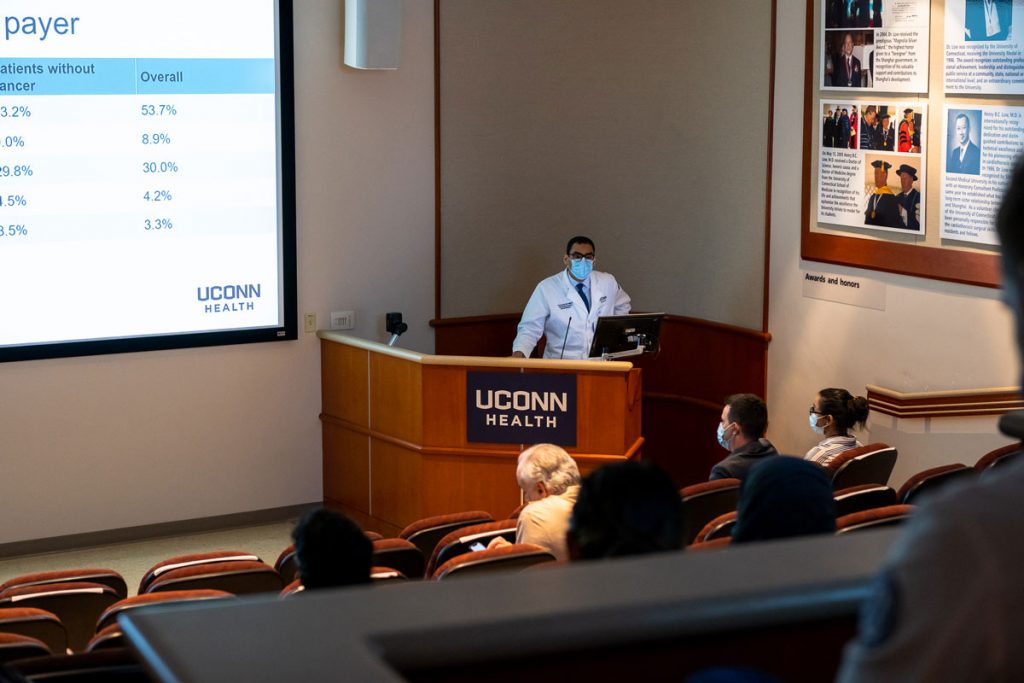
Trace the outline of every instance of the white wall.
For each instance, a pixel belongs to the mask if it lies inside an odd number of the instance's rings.
[[[596,241],[599,269],[614,273],[638,310],[661,311],[761,329],[763,312],[764,217],[770,39],[770,2],[682,2],[678,0],[446,0],[441,5],[442,313],[446,318],[520,311],[538,281],[561,269],[565,240],[573,234],[586,234]]]
[[[769,348],[768,401],[771,418],[769,436],[783,452],[802,454],[817,441],[807,424],[807,410],[819,389],[838,385],[862,396],[868,383],[908,392],[979,388],[1017,385],[1018,370],[1009,314],[999,302],[999,291],[804,261],[800,259],[800,209],[803,135],[802,122],[805,0],[780,0],[778,5],[773,176],[769,330],[774,336]],[[986,451],[1009,441],[997,435],[994,418],[943,420],[900,420],[898,425],[882,416],[869,420],[868,433],[857,436],[894,443],[900,450],[899,462],[890,482],[898,485],[911,474],[925,468],[957,461],[971,464]],[[884,312],[802,297],[801,268],[878,280],[887,287],[887,303]]]
[[[319,349],[315,335],[302,335],[298,341],[225,347],[0,364],[0,498],[3,502],[0,543],[308,503],[322,498],[321,469]],[[359,336],[383,338],[383,312],[400,309],[411,326],[402,344],[423,351],[433,351],[428,323],[433,307],[433,70],[432,5],[425,0],[405,0],[401,68],[395,72],[359,72],[342,66],[342,0],[302,0],[295,4],[299,312],[316,312],[323,327],[331,310],[357,309]]]

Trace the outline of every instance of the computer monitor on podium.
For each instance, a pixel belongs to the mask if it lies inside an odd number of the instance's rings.
[[[660,325],[665,313],[657,313],[632,314],[616,316],[606,316],[598,318],[597,324],[589,355],[591,359],[611,360],[648,353],[657,353],[659,349]]]

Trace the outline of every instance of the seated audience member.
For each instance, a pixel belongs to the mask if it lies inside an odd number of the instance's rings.
[[[767,459],[754,465],[742,485],[737,510],[737,521],[732,533],[733,544],[815,534],[835,533],[836,507],[831,481],[822,468],[810,462],[794,457],[785,456]]]
[[[650,463],[626,461],[602,466],[583,479],[576,504],[572,512],[567,539],[570,557],[573,561],[681,550],[683,546],[683,515],[682,500],[674,483],[667,473]]]
[[[372,543],[355,523],[340,513],[326,508],[320,508],[307,513],[291,533],[295,546],[299,577],[305,589],[311,590],[356,584],[369,583],[373,549]]]
[[[1024,583],[1020,579],[1024,517],[1021,513],[1021,497],[1024,492],[1024,462],[1017,462],[961,488],[941,492],[928,499],[905,526],[861,612],[858,637],[846,649],[838,678],[840,682],[937,681],[1024,681],[1024,650],[1017,641],[1024,626]],[[1002,253],[1004,300],[1014,313],[1018,351],[1024,354],[1024,308],[1021,285],[1024,280],[1024,161],[1018,159],[996,219]],[[1024,414],[1006,415],[999,425],[1008,436],[1024,438]]]
[[[826,438],[805,454],[804,459],[812,461],[823,467],[844,451],[863,446],[856,438],[847,433],[854,425],[863,428],[866,422],[869,410],[867,400],[863,397],[851,395],[847,390],[838,388],[828,388],[820,391],[809,411],[809,423],[812,430]]]
[[[768,421],[766,404],[754,394],[736,394],[726,399],[717,433],[718,442],[725,449],[729,451],[729,455],[711,469],[710,479],[732,478],[743,479],[752,465],[766,457],[777,455],[777,449],[764,437]]]
[[[526,503],[517,520],[516,542],[534,544],[547,548],[560,562],[569,559],[565,540],[570,516],[578,495],[580,477],[577,465],[568,453],[561,447],[549,444],[538,444],[522,452],[519,456],[516,475]],[[499,537],[492,541],[488,547],[497,547],[508,543]]]

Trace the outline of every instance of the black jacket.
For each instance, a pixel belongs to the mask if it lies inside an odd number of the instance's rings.
[[[733,451],[724,459],[711,469],[710,480],[730,478],[744,479],[751,467],[765,457],[778,455],[778,452],[770,441],[763,437],[758,440],[749,443]]]

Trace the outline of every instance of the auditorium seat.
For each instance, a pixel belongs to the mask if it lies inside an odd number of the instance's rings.
[[[0,608],[19,607],[30,607],[44,610],[56,615],[66,629],[68,646],[72,651],[81,651],[95,632],[96,623],[102,612],[122,598],[108,585],[89,582],[63,582],[52,584],[28,585],[9,588],[0,594]]]
[[[373,552],[372,565],[377,566],[384,566],[393,568],[399,571],[410,579],[423,579],[425,564],[424,555],[416,545],[404,539],[398,538],[381,539],[373,542]]]
[[[1024,449],[1024,443],[1018,442],[1001,447],[987,453],[978,460],[974,466],[979,472],[998,465],[1006,464]]]
[[[899,489],[897,496],[900,503],[909,504],[919,504],[922,496],[930,495],[934,493],[953,482],[964,482],[978,476],[978,471],[972,467],[957,463],[928,469],[918,473],[909,478]]]
[[[285,548],[279,555],[274,565],[275,570],[279,573],[284,581],[293,581],[298,575],[298,568],[294,543]]]
[[[902,504],[888,506],[862,511],[841,517],[836,520],[837,534],[841,534],[864,530],[893,526],[901,524],[913,513],[914,506]]]
[[[371,568],[371,579],[373,583],[383,583],[404,582],[410,580],[404,574],[396,569],[388,567],[375,566]]]
[[[727,548],[731,545],[732,541],[731,537],[726,536],[693,543],[685,548],[685,552],[698,551],[704,551]]]
[[[45,643],[38,639],[20,634],[0,632],[0,664],[28,658],[48,656],[52,653]]]
[[[518,518],[523,509],[527,506],[528,503],[523,502],[509,513],[507,517],[509,519],[518,520]]]
[[[170,591],[138,595],[118,601],[105,610],[97,620],[95,631],[97,632],[116,622],[118,616],[122,613],[155,604],[164,604],[174,602],[184,602],[201,601],[215,599],[232,598],[233,594],[220,590],[202,589],[204,590]]]
[[[35,638],[45,643],[52,653],[64,653],[67,648],[67,635],[65,627],[58,617],[51,612],[37,608],[19,607],[0,609],[0,633],[12,633]]]
[[[732,530],[736,523],[737,517],[737,512],[733,511],[718,516],[706,524],[698,533],[694,540],[694,543],[699,543],[721,538],[726,538],[731,537]]]
[[[480,543],[486,548],[490,541],[497,537],[502,537],[511,544],[515,541],[517,525],[517,521],[512,518],[500,521],[490,522],[463,527],[451,532],[439,541],[433,550],[427,564],[425,575],[432,576],[435,569],[454,557],[471,552],[470,546],[476,543]]]
[[[741,480],[732,478],[725,478],[684,487],[680,492],[683,501],[684,517],[684,544],[690,544],[706,524],[720,515],[736,510]]]
[[[85,649],[85,652],[92,652],[98,650],[128,647],[122,628],[118,623],[114,622],[99,630],[90,640]]]
[[[438,580],[445,580],[458,577],[475,576],[505,571],[519,571],[542,563],[555,562],[555,556],[540,546],[529,544],[512,544],[496,548],[472,552],[453,558],[437,568],[431,578]]]
[[[835,491],[834,498],[836,502],[837,518],[865,510],[893,505],[899,502],[895,490],[884,484],[862,484]]]
[[[896,462],[897,452],[895,448],[883,443],[875,443],[845,451],[834,458],[825,468],[831,477],[835,491],[862,484],[879,484],[886,485]]]
[[[17,676],[14,680],[22,682],[71,683],[151,683],[152,681],[140,662],[128,648],[112,648],[71,655],[54,655],[21,660],[7,665],[10,672]]]
[[[141,579],[137,594],[147,593],[150,585],[164,573],[183,568],[204,564],[223,563],[233,561],[239,561],[262,562],[258,556],[240,551],[227,550],[202,553],[196,553],[172,557],[159,562],[148,570]]]
[[[414,522],[406,527],[399,533],[398,538],[407,540],[419,548],[424,557],[429,557],[438,541],[452,531],[465,526],[494,521],[490,513],[483,511],[467,511],[429,517]]]
[[[0,585],[0,594],[11,588],[36,585],[72,582],[87,582],[101,584],[108,586],[118,595],[123,598],[127,596],[127,586],[123,577],[117,572],[111,569],[103,568],[74,568],[72,569],[33,573],[12,578]]]
[[[230,561],[186,565],[163,572],[146,585],[145,593],[154,593],[172,591],[189,591],[206,589],[219,590],[238,595],[280,592],[285,584],[280,575],[270,566],[260,561],[246,560],[228,560]]]
[[[296,578],[284,587],[279,594],[280,597],[289,597],[305,591],[300,579]]]

